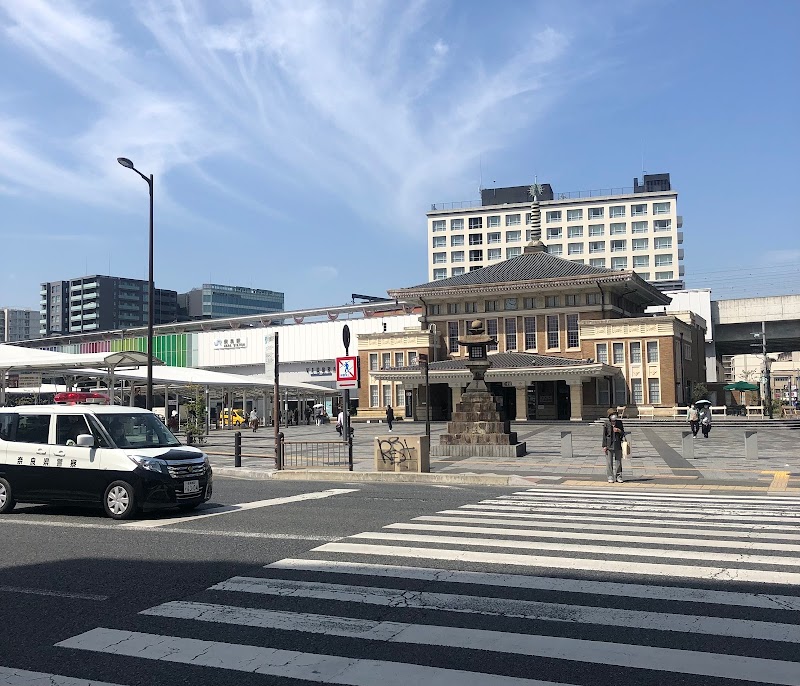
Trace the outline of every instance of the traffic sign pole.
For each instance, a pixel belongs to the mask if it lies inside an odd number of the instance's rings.
[[[350,393],[349,388],[345,388],[343,392],[343,420],[342,435],[345,442],[350,441]],[[350,332],[349,326],[346,323],[343,328],[343,343],[345,350],[345,356],[349,358]],[[350,453],[349,461],[350,463],[350,469],[352,472],[352,453]]]

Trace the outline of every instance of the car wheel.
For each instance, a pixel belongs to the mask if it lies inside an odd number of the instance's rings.
[[[15,506],[15,502],[12,496],[12,490],[9,482],[5,478],[0,478],[0,515],[11,511]]]
[[[103,500],[103,504],[106,515],[113,519],[121,520],[128,519],[134,515],[137,509],[133,487],[129,483],[122,481],[115,481],[109,485],[105,492]]]

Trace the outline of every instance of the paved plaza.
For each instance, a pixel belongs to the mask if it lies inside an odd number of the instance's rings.
[[[750,425],[725,426],[721,421],[714,424],[709,440],[699,436],[694,440],[694,457],[685,460],[681,450],[682,434],[689,427],[678,424],[637,424],[634,420],[626,423],[633,451],[631,459],[623,462],[624,475],[628,483],[642,485],[657,483],[674,485],[703,483],[754,486],[775,490],[800,488],[800,427],[792,427],[782,423],[756,420]],[[537,481],[569,484],[573,481],[605,483],[605,458],[600,447],[602,428],[599,423],[550,423],[518,422],[511,427],[527,445],[527,455],[517,458],[453,457],[431,458],[431,472],[443,474],[465,474],[537,477]],[[243,468],[274,470],[274,446],[271,426],[255,433],[249,430],[242,431]],[[374,471],[373,452],[374,437],[389,433],[384,423],[355,423],[354,472]],[[220,430],[211,433],[205,447],[216,467],[233,467],[234,431]],[[332,424],[316,427],[303,425],[282,428],[287,441],[338,441],[338,436]],[[425,432],[424,423],[395,422],[393,436],[415,435]],[[758,459],[745,457],[744,430],[758,432]],[[573,458],[561,457],[562,432],[572,432]],[[432,443],[438,443],[438,436],[446,430],[445,422],[431,424]]]

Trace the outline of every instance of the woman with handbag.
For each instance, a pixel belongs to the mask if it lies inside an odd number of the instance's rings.
[[[607,411],[608,420],[604,424],[602,446],[604,452],[606,456],[607,468],[607,479],[609,483],[617,482],[622,484],[622,462],[623,448],[622,444],[626,434],[622,422],[618,417],[616,408],[612,408]]]

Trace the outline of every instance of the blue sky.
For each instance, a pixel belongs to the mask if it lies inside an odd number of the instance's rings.
[[[0,304],[38,307],[38,283],[96,272],[147,278],[146,183],[114,161],[124,155],[156,178],[156,286],[182,291],[207,281],[282,290],[289,308],[345,303],[353,292],[375,294],[427,280],[425,213],[430,203],[477,198],[481,167],[484,186],[550,182],[557,192],[629,185],[642,172],[670,172],[684,222],[687,286],[712,287],[717,298],[800,291],[800,185],[799,2],[770,0],[757,4],[734,1],[511,2],[289,1],[111,0],[0,0],[0,232],[6,260],[0,278]]]

